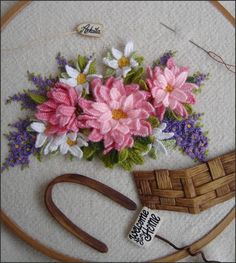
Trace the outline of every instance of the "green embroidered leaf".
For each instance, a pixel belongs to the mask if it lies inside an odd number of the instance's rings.
[[[140,79],[141,80],[144,73],[144,69],[145,68],[141,67],[137,69],[134,69],[134,68],[129,72],[128,73],[125,78],[124,81],[125,84],[136,83],[140,84],[139,83]]]
[[[139,82],[139,84],[141,88],[142,89],[146,91],[148,91],[149,90],[147,85],[145,81],[142,79],[140,79]]]
[[[142,153],[148,151],[148,147],[149,148],[147,144],[142,143],[138,141],[135,141],[134,144],[133,148],[136,150],[138,151],[136,152]]]
[[[42,153],[41,152],[37,152],[34,154],[36,158],[40,163],[42,160]]]
[[[114,59],[112,53],[109,51],[108,50],[106,57],[106,58],[110,60]]]
[[[180,147],[179,149],[180,153],[184,154],[185,153],[184,149]]]
[[[65,72],[63,72],[60,74],[62,78],[67,79],[69,78],[69,75]]]
[[[87,60],[86,56],[84,56],[78,55],[78,65],[80,69],[81,72],[83,72],[83,71],[86,66],[88,61]]]
[[[149,157],[153,159],[157,159],[157,154],[155,149],[153,148],[152,147],[148,154]]]
[[[205,84],[201,84],[198,88],[194,88],[192,91],[195,95],[196,93],[196,95],[201,93],[202,92],[202,88],[206,85]]]
[[[110,156],[111,163],[114,164],[118,163],[119,159],[118,151],[117,151],[113,149],[109,154]]]
[[[137,137],[135,138],[135,142],[139,142],[145,145],[147,145],[153,143],[153,140],[151,136],[146,136],[148,137]]]
[[[138,56],[140,57],[135,57],[135,59],[138,63],[140,65],[143,63],[144,59],[144,57],[142,56]]]
[[[100,160],[102,160],[105,166],[105,167],[109,168],[113,168],[114,164],[112,163],[111,156],[110,154],[105,154],[107,155],[100,154],[99,156]]]
[[[30,97],[35,103],[40,104],[45,103],[43,102],[47,101],[47,97],[42,95],[36,94],[32,92],[29,92],[27,93]]]
[[[195,78],[192,76],[188,76],[186,81],[192,83],[194,83]]]
[[[131,171],[134,163],[133,164],[132,159],[131,161],[129,157],[128,159],[127,159],[124,161],[120,163],[119,163],[123,169],[128,170],[126,171]]]
[[[118,153],[118,162],[120,163],[124,161],[128,158],[129,153],[128,149],[124,148],[126,149],[124,149]]]
[[[137,61],[140,66],[143,62],[144,60],[144,57],[142,56],[137,55],[135,51],[133,53],[132,51],[131,58],[132,58]]]
[[[131,149],[129,151],[129,159],[130,159],[136,164],[140,164],[140,165],[144,163],[144,159],[140,154],[138,151]]]
[[[29,132],[34,132],[36,131],[32,129],[31,126],[29,126],[25,129]]]
[[[124,79],[124,84],[130,84],[132,81],[133,76],[135,73],[136,72],[132,69],[126,76]]]
[[[84,147],[83,150],[83,157],[88,160],[91,160],[93,157],[96,151],[92,146],[87,146],[89,147]]]
[[[169,119],[175,119],[180,121],[184,119],[180,116],[175,114],[175,112],[169,109],[168,109],[165,114],[165,116]]]
[[[68,60],[68,63],[66,63],[70,66],[75,68],[75,61],[73,60]]]
[[[176,115],[174,111],[172,111],[173,117],[178,120],[180,121],[184,119],[180,116],[178,115]]]
[[[95,74],[96,72],[96,61],[94,60],[90,65],[88,72],[89,76],[91,74]]]
[[[126,76],[126,78],[128,78],[133,77],[136,72],[136,70],[134,69],[130,69],[132,70],[128,72]]]
[[[80,72],[81,71],[80,68],[78,61],[78,59],[75,63],[75,65],[76,69]]]
[[[90,132],[90,129],[86,128],[82,129],[79,131],[82,132],[83,135],[88,136],[89,136]]]
[[[107,78],[114,75],[116,71],[114,71],[116,70],[108,67],[107,67],[105,71],[104,78]]]
[[[162,140],[162,142],[166,149],[167,148],[169,150],[174,150],[176,147],[176,140],[174,139],[171,139],[167,140]]]
[[[93,142],[91,143],[92,147],[97,151],[95,152],[99,152],[103,151],[103,143],[101,142]]]
[[[144,73],[144,69],[145,68],[142,67],[138,68],[135,72],[135,73],[132,78],[132,82],[136,83],[140,83],[139,82],[142,77]]]
[[[74,157],[73,155],[69,153],[69,155],[68,156],[70,161],[73,161],[75,159],[75,155]]]
[[[152,127],[153,128],[157,128],[160,124],[160,122],[156,116],[150,116],[148,119],[148,120],[150,123]]]
[[[124,79],[124,82],[125,84],[129,84],[134,82],[134,78],[136,78],[137,74],[138,74],[140,73],[136,71],[138,70],[133,68],[131,71],[129,71]],[[138,83],[139,79],[138,80],[136,83]]]
[[[87,93],[85,89],[83,89],[82,92],[81,96],[84,98],[88,97],[87,96]]]
[[[184,105],[186,110],[187,110],[188,114],[191,115],[193,114],[193,109],[191,105],[190,104],[186,104]]]
[[[156,67],[156,66],[160,65],[160,59],[158,59],[154,61],[153,62],[152,68]]]
[[[199,122],[197,123],[196,123],[195,127],[200,128],[204,127],[203,126],[203,124]]]

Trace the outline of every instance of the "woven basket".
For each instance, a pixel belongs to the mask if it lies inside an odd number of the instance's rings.
[[[140,171],[136,171],[133,173],[140,198],[142,204],[152,209],[167,210],[196,214],[208,208],[225,201],[235,196],[235,152],[231,152],[204,163],[191,168],[178,170],[170,170]]]

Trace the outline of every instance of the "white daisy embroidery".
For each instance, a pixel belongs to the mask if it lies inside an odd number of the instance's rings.
[[[166,123],[162,123],[158,128],[154,128],[153,130],[153,134],[154,140],[153,146],[156,150],[160,150],[166,154],[167,155],[168,153],[166,148],[162,142],[162,140],[173,138],[174,134],[173,132],[167,133],[162,131],[165,130],[166,126],[167,126]]]
[[[36,138],[35,147],[36,148],[40,148],[44,146],[45,145],[44,149],[43,150],[44,155],[46,155],[50,152],[53,152],[57,150],[58,146],[54,144],[54,142],[55,138],[51,136],[46,135],[45,130],[46,132],[46,127],[44,123],[40,122],[33,122],[30,126],[32,129],[38,133]]]
[[[88,74],[89,69],[91,64],[94,60],[94,58],[93,58],[89,60],[83,71],[82,70],[78,68],[78,70],[68,65],[65,66],[66,71],[69,76],[69,78],[68,79],[60,78],[60,82],[64,83],[72,87],[74,87],[78,94],[82,94],[80,93],[84,90],[86,90],[86,93],[89,93],[89,81],[90,81],[94,78],[102,78],[102,76],[97,74]]]
[[[88,145],[86,137],[83,134],[79,133],[75,133],[71,132],[67,134],[65,134],[57,138],[54,142],[54,144],[58,146],[61,154],[64,155],[68,153],[69,152],[74,156],[80,159],[83,157],[83,152],[81,149],[82,146],[86,146]]]
[[[105,64],[111,68],[115,69],[116,71],[116,77],[120,77],[122,76],[125,78],[128,72],[132,71],[131,70],[139,65],[137,61],[133,58],[132,59],[132,54],[134,50],[134,46],[132,41],[129,41],[126,45],[124,51],[125,52],[122,52],[114,48],[112,48],[112,54],[114,58],[114,59],[107,58],[107,57],[103,59],[104,64]]]

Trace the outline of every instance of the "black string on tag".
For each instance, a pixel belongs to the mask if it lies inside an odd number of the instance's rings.
[[[190,256],[194,256],[201,255],[203,260],[204,260],[204,262],[220,263],[220,261],[211,260],[207,260],[203,252],[202,251],[198,251],[193,253],[190,248],[191,247],[181,247],[183,248],[178,247],[170,241],[164,238],[159,235],[156,235],[155,237],[170,245],[170,246],[179,251],[185,249],[186,249],[186,250]]]

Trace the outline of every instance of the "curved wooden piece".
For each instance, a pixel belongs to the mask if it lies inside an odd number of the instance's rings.
[[[55,179],[51,181],[46,189],[44,198],[46,207],[54,218],[66,229],[85,243],[91,247],[99,251],[100,252],[105,253],[108,251],[108,247],[102,242],[93,237],[74,224],[66,215],[62,213],[60,209],[54,204],[52,197],[52,191],[55,184],[62,183],[71,183],[80,184],[86,186],[95,190],[101,193],[119,204],[124,207],[130,210],[136,210],[137,208],[136,204],[131,200],[117,191],[95,180],[85,176],[77,174],[65,174],[55,178]]]
[[[24,231],[10,218],[5,214],[3,210],[1,210],[1,221],[15,234],[29,245],[40,252],[47,256],[62,262],[86,262],[79,258],[73,258],[69,256],[63,254],[46,246],[34,239],[30,236]],[[200,239],[187,247],[190,248],[193,253],[205,246],[211,241],[215,238],[232,222],[235,217],[235,208],[233,208],[210,232]],[[163,257],[158,259],[151,260],[151,262],[175,262],[181,260],[189,255],[186,248],[182,250]]]
[[[83,262],[82,260],[78,258],[74,258],[63,254],[41,243],[32,237],[28,234],[15,223],[10,217],[6,215],[4,211],[1,208],[1,223],[3,223],[18,237],[29,245],[36,250],[49,257],[62,262]]]
[[[210,3],[225,17],[235,28],[235,17],[225,8],[224,7],[219,1],[210,1]]]
[[[2,17],[1,18],[1,31],[5,28],[10,21],[21,11],[28,5],[32,2],[30,1],[19,1]]]
[[[208,244],[220,234],[235,218],[235,207],[233,207],[230,211],[216,226],[200,239],[197,241],[179,251],[167,256],[160,258],[152,260],[151,262],[175,262],[180,260],[188,256],[189,256],[189,254],[188,250],[189,250],[194,254],[199,251]]]

